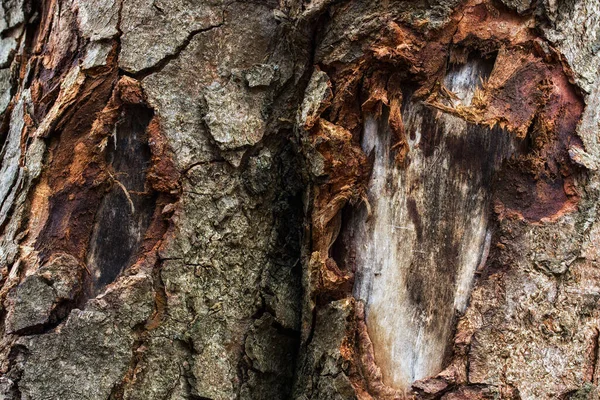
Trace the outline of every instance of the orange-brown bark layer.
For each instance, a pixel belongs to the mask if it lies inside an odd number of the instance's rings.
[[[378,34],[363,45],[364,55],[354,62],[319,66],[330,76],[333,98],[326,106],[320,123],[310,132],[311,144],[323,156],[327,178],[316,183],[313,198],[312,259],[319,259],[322,278],[315,289],[334,298],[344,297],[340,290],[346,289],[346,296],[350,295],[351,266],[338,265],[329,252],[340,228],[342,207],[349,203],[354,204],[364,197],[364,187],[369,174],[368,159],[359,146],[364,114],[378,116],[389,115],[388,123],[395,137],[396,162],[400,165],[410,162],[401,113],[403,88],[414,90],[414,98],[423,100],[429,105],[475,124],[505,128],[527,144],[503,166],[497,177],[493,196],[496,216],[500,218],[512,217],[534,222],[552,219],[576,209],[579,199],[575,183],[579,169],[569,160],[568,149],[574,145],[582,145],[575,131],[585,103],[572,83],[572,74],[556,50],[536,33],[532,16],[516,14],[489,1],[470,0],[458,8],[444,27],[426,32],[419,22],[411,25],[397,21],[386,21]],[[353,340],[343,351],[354,366],[349,374],[360,398],[401,398],[382,383],[374,361],[365,324],[361,319]],[[442,81],[450,63],[465,63],[470,55],[496,60],[491,75],[476,94],[471,105],[457,105]],[[467,399],[486,398],[485,390],[477,387],[454,388],[465,380],[464,349],[458,345],[453,362],[435,381],[427,380],[415,386],[415,395],[424,398],[446,393],[445,398]]]

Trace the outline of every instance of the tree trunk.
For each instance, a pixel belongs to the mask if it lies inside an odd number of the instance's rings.
[[[596,0],[406,0],[372,1],[294,0],[242,2],[163,0],[3,0],[0,12],[0,253],[1,283],[0,399],[113,400],[253,399],[599,399],[600,261],[600,174],[600,90],[599,79],[600,7]]]

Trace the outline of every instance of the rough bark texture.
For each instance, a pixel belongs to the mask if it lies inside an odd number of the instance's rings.
[[[3,0],[0,10],[0,399],[112,400],[255,399],[598,399],[600,310],[600,216],[597,204],[600,193],[600,80],[600,4],[595,0],[406,0],[402,1],[298,0],[239,2],[179,0]]]

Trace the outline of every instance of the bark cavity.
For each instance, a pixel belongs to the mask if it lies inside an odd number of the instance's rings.
[[[51,195],[36,208],[36,219],[44,223],[35,246],[43,262],[59,250],[72,255],[85,265],[83,301],[98,294],[127,268],[143,263],[144,258],[152,264],[152,253],[159,244],[167,230],[173,207],[165,208],[168,204],[175,202],[178,194],[179,176],[172,161],[173,157],[162,134],[158,119],[147,105],[139,83],[131,78],[122,76],[115,85],[104,86],[104,103],[94,105],[95,120],[85,125],[77,124],[78,118],[69,119],[59,137],[52,143],[50,164],[42,180],[49,188]],[[88,112],[86,108],[76,110],[75,117]],[[91,94],[100,94],[96,88]]]
[[[495,7],[491,3],[469,2],[455,12],[449,24],[435,33],[426,34],[399,21],[390,21],[358,60],[334,64],[325,60],[314,73],[299,114],[310,143],[306,152],[314,178],[311,256],[307,263],[307,311],[351,295],[364,302],[365,330],[360,332],[347,359],[358,356],[357,371],[347,373],[356,391],[366,391],[378,398],[396,398],[397,393],[434,384],[438,378],[446,385],[457,383],[468,373],[455,363],[462,355],[452,343],[457,320],[466,308],[476,275],[486,279],[489,267],[487,260],[500,240],[492,229],[508,219],[525,224],[542,224],[556,221],[576,208],[580,198],[574,185],[581,171],[568,156],[582,146],[575,133],[584,103],[569,80],[570,72],[561,62],[560,55],[529,28],[529,18]],[[305,317],[305,328],[312,325]],[[311,330],[303,332],[310,339]]]
[[[476,269],[484,255],[486,233],[488,229],[488,209],[493,175],[518,147],[517,141],[508,133],[498,128],[492,129],[471,124],[457,117],[443,113],[413,98],[409,90],[404,90],[402,113],[408,155],[403,165],[397,162],[394,133],[388,109],[380,117],[366,116],[362,138],[362,150],[373,159],[373,167],[367,190],[370,207],[358,207],[348,213],[346,226],[337,245],[343,247],[343,263],[355,269],[354,295],[366,303],[366,319],[377,362],[381,368],[385,383],[398,388],[409,387],[412,382],[440,372],[450,347],[456,313],[464,311]],[[443,81],[454,102],[469,106],[478,87],[489,75],[493,63],[481,58],[474,58],[463,64],[451,68]]]
[[[155,197],[146,184],[146,171],[151,162],[151,157],[146,130],[152,118],[152,112],[143,106],[137,105],[130,105],[123,108],[122,116],[107,143],[107,162],[110,167],[111,188],[102,201],[96,215],[96,223],[92,236],[88,257],[88,266],[92,278],[94,291],[100,290],[115,279],[130,262],[131,258],[139,246],[149,225],[155,206]]]

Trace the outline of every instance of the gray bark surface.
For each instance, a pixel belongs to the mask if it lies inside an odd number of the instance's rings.
[[[599,399],[600,261],[600,139],[600,3],[594,0],[269,1],[238,2],[182,0],[2,0],[0,22],[0,400],[362,399]]]

